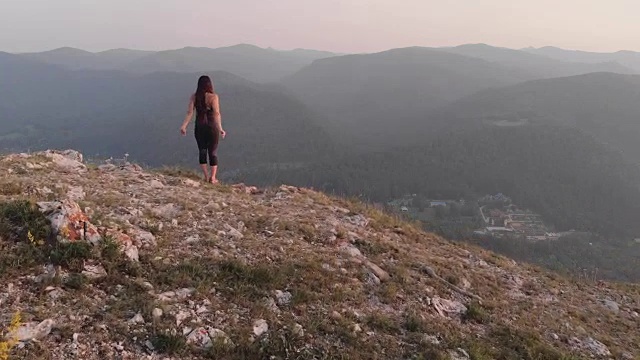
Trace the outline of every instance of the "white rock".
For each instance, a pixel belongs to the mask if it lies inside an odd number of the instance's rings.
[[[211,339],[215,342],[218,342],[225,345],[230,345],[233,343],[232,342],[228,335],[223,331],[219,329],[208,327],[208,334]]]
[[[275,293],[276,300],[278,305],[283,306],[284,306],[288,305],[291,301],[293,296],[290,292],[284,292],[280,290],[276,290]]]
[[[341,251],[347,254],[352,257],[362,257],[362,254],[360,250],[356,247],[350,244],[346,244],[346,245],[341,246]]]
[[[161,189],[165,187],[165,186],[163,183],[156,179],[154,179],[149,182],[149,187],[152,189]]]
[[[440,345],[441,341],[435,336],[431,335],[424,335],[423,340],[423,342],[428,343],[434,345]]]
[[[384,282],[390,280],[390,275],[385,271],[377,265],[366,259],[365,264],[382,282]]]
[[[451,359],[452,360],[469,360],[470,358],[469,354],[463,349],[459,348],[454,351],[449,351],[449,352]]]
[[[155,247],[157,244],[155,236],[151,233],[147,231],[140,229],[136,228],[128,229],[128,235],[130,235],[136,246],[144,248],[147,247]]]
[[[159,217],[167,219],[167,220],[175,218],[180,212],[180,210],[176,205],[172,203],[169,203],[164,205],[155,207],[151,209],[152,214]]]
[[[185,179],[187,178],[183,179],[182,178],[182,183],[185,185],[196,188],[199,187],[200,187],[200,183],[196,181],[189,179]]]
[[[616,302],[609,300],[604,300],[604,306],[612,312],[616,314],[619,312],[619,306]]]
[[[190,313],[186,311],[179,311],[177,315],[175,316],[176,318],[176,324],[177,326],[181,325],[184,321],[185,320],[190,317]]]
[[[67,198],[73,201],[79,201],[84,199],[86,195],[84,191],[82,186],[70,186],[68,191],[67,192]]]
[[[83,275],[90,279],[97,279],[103,277],[107,275],[107,273],[103,266],[98,264],[99,265],[90,265],[86,264],[83,271],[82,272]]]
[[[227,224],[225,224],[225,228],[230,236],[238,240],[243,238],[244,236],[240,231],[233,227]]]
[[[35,322],[30,322],[25,324],[21,326],[13,332],[9,334],[8,338],[15,339],[19,341],[23,341],[38,340],[43,338],[47,336],[51,332],[54,322],[52,319],[47,319],[39,323]]]
[[[124,254],[131,260],[137,262],[139,261],[139,252],[138,248],[134,245],[132,244],[128,244],[128,245],[124,247]]]
[[[145,322],[144,318],[143,317],[140,313],[137,313],[135,316],[128,321],[131,324],[144,324]]]
[[[438,313],[440,315],[444,317],[456,316],[465,313],[467,310],[466,306],[461,303],[457,301],[444,299],[437,297],[431,298],[431,304],[435,309]]]
[[[152,312],[152,315],[154,319],[158,319],[162,317],[163,313],[163,310],[159,308],[154,308]]]
[[[193,345],[204,349],[211,348],[213,345],[208,329],[203,327],[199,327],[189,332],[187,336],[187,341],[186,339],[187,344]]]
[[[259,319],[254,322],[253,327],[253,331],[254,335],[259,337],[260,336],[267,332],[269,328],[267,322],[263,319]]]
[[[302,325],[296,323],[293,328],[292,330],[292,334],[295,336],[300,337],[304,337],[304,330],[302,326]]]

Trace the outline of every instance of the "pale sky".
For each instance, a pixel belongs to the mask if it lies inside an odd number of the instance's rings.
[[[482,43],[513,48],[551,46],[592,51],[640,50],[640,0],[634,0],[0,0],[0,51],[18,52],[47,50],[67,46],[96,51],[122,47],[149,50],[173,49],[188,46],[217,47],[245,43],[281,49],[308,48],[341,52],[369,52],[409,46],[449,46],[467,43]]]

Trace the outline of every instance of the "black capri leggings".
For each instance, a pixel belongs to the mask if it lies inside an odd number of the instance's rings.
[[[206,164],[208,155],[210,166],[218,166],[217,150],[219,141],[219,133],[215,127],[198,124],[195,129],[195,136],[199,152],[199,164]]]

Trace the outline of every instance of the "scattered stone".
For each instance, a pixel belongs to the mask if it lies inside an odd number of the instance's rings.
[[[53,150],[48,150],[43,153],[47,157],[53,162],[58,169],[64,172],[73,173],[83,173],[87,172],[87,167],[82,163],[83,159],[82,154],[76,151],[72,150],[59,151]]]
[[[463,349],[459,348],[455,350],[456,351],[450,350],[449,352],[451,360],[469,360],[470,358],[469,354]]]
[[[13,332],[11,332],[6,338],[14,339],[25,342],[28,341],[41,339],[49,335],[55,322],[51,319],[47,319],[39,323],[33,322],[25,323]]]
[[[424,335],[423,338],[423,342],[426,343],[434,345],[436,345],[436,346],[441,344],[441,342],[436,336],[430,335]]]
[[[152,315],[154,319],[159,319],[161,318],[163,314],[163,310],[159,308],[154,308],[152,312]]]
[[[69,200],[76,201],[80,201],[84,199],[86,195],[84,191],[82,186],[71,186],[67,192],[67,197]]]
[[[370,261],[366,260],[365,265],[371,269],[376,276],[383,282],[390,280],[390,275],[385,271],[375,264]]]
[[[280,290],[276,290],[275,293],[276,301],[278,305],[283,306],[289,305],[293,297],[291,293],[287,291],[288,292],[284,292]]]
[[[85,240],[96,245],[102,240],[96,227],[90,223],[88,218],[82,211],[77,203],[71,200],[65,200],[61,202],[57,201],[51,202],[41,202],[37,203],[40,210],[47,218],[51,223],[52,230],[61,242],[70,241],[76,241]]]
[[[154,179],[149,182],[149,187],[153,189],[161,189],[165,187],[165,186],[163,183],[156,179]]]
[[[147,231],[140,229],[136,228],[128,229],[128,235],[130,235],[132,239],[134,244],[140,248],[155,247],[157,244],[155,236],[151,233]]]
[[[153,215],[168,220],[175,218],[180,212],[180,210],[176,205],[172,203],[170,203],[163,205],[154,207],[150,210]]]
[[[466,306],[461,303],[457,301],[444,299],[437,297],[431,298],[431,304],[435,309],[440,316],[444,317],[457,316],[465,313],[467,310]]]
[[[232,225],[225,224],[225,228],[228,234],[232,237],[238,240],[243,238],[244,236],[239,230],[231,226]]]
[[[52,264],[48,264],[43,267],[43,273],[35,277],[34,281],[37,283],[40,283],[54,279],[57,273],[55,268]]]
[[[189,330],[186,340],[187,344],[193,345],[200,348],[207,349],[213,346],[212,340],[209,334],[209,330],[204,327],[200,327],[193,330]]]
[[[300,337],[304,337],[304,330],[302,326],[302,325],[296,323],[293,328],[292,330],[292,334],[295,336]]]
[[[259,337],[268,331],[269,328],[267,322],[263,319],[259,319],[254,322],[253,327],[253,332],[255,336]]]
[[[182,311],[182,310],[178,312],[175,317],[176,319],[176,325],[179,326],[187,319],[190,317],[190,313],[186,311]]]
[[[362,253],[361,252],[358,248],[353,245],[349,244],[344,244],[346,245],[341,246],[341,250],[346,254],[352,257],[362,257]]]
[[[612,312],[616,314],[619,313],[619,305],[615,302],[611,300],[604,300],[604,306]]]
[[[590,337],[583,341],[575,337],[574,337],[569,340],[569,345],[573,347],[576,350],[585,351],[590,353],[594,356],[601,357],[610,357],[611,353],[607,346],[600,342]]]
[[[186,178],[182,178],[184,179],[181,179],[182,184],[187,185],[187,186],[196,188],[200,187],[200,183],[196,181]]]
[[[365,276],[365,281],[367,284],[372,286],[379,285],[381,284],[381,280],[374,274],[371,272],[367,272]]]
[[[144,318],[143,317],[140,313],[137,313],[135,316],[128,321],[131,324],[144,324],[145,322]]]
[[[169,302],[179,300],[183,300],[191,296],[195,291],[195,289],[185,288],[182,289],[174,291],[170,291],[162,293],[157,296],[158,300],[161,301]]]
[[[92,280],[107,276],[107,273],[103,266],[99,264],[97,265],[93,265],[85,264],[84,269],[82,272],[83,275]]]
[[[350,223],[356,226],[361,227],[365,227],[368,225],[369,221],[367,218],[362,215],[358,214],[353,216],[346,217],[346,220]]]
[[[362,329],[360,325],[356,323],[352,325],[352,332],[356,334],[362,332]]]

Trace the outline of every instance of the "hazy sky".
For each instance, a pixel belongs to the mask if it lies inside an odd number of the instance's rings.
[[[244,43],[286,49],[302,47],[345,52],[367,52],[407,46],[446,46],[480,42],[514,48],[551,45],[568,48],[597,51],[640,50],[640,1],[636,0],[223,0],[0,0],[0,50],[13,52],[45,50],[63,46],[72,46],[94,51],[122,47],[153,50],[194,46],[214,47]]]

